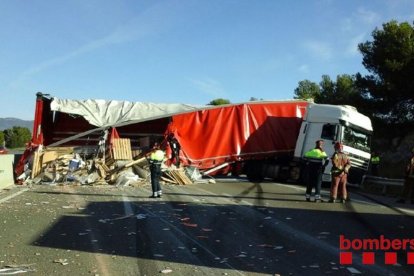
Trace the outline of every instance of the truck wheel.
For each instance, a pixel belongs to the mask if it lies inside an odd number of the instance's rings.
[[[263,181],[264,178],[262,172],[263,171],[262,166],[262,162],[258,161],[253,161],[253,160],[246,163],[246,173],[247,177],[250,182],[259,182]]]
[[[281,167],[280,171],[279,169],[278,179],[282,182],[287,182],[288,178],[289,180],[290,175],[290,171],[289,167]]]
[[[300,168],[298,167],[291,167],[290,170],[290,180],[295,181],[293,182],[298,182],[300,178]]]

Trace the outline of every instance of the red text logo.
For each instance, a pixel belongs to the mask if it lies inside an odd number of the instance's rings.
[[[398,261],[397,251],[406,251],[405,256],[407,264],[414,264],[414,252],[409,252],[414,250],[414,239],[389,239],[380,234],[380,238],[370,239],[351,239],[347,238],[343,235],[340,235],[339,241],[340,255],[340,265],[349,265],[353,263],[353,252],[361,252],[362,256],[362,263],[366,265],[372,265],[376,263],[376,252],[380,251],[384,251],[384,258],[383,262],[388,265],[395,265]]]

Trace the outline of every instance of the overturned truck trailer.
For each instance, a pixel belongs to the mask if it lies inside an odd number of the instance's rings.
[[[334,140],[342,141],[345,145],[344,149],[351,153],[355,174],[357,178],[367,170],[370,156],[369,143],[372,127],[369,119],[350,107],[312,104],[306,101],[262,101],[216,106],[198,106],[179,104],[164,104],[142,103],[96,100],[64,100],[38,93],[37,99],[32,141],[16,170],[18,175],[31,150],[39,145],[48,146],[71,146],[96,147],[101,140],[106,138],[105,131],[115,127],[120,137],[130,139],[132,147],[141,148],[148,146],[143,144],[146,138],[157,139],[173,135],[181,146],[179,157],[182,165],[196,167],[204,173],[213,174],[246,174],[252,180],[260,180],[266,177],[277,179],[297,181],[300,177],[300,161],[305,151],[313,147],[316,139]],[[331,176],[327,167],[325,180]]]

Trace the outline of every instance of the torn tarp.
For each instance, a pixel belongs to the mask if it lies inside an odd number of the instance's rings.
[[[107,100],[98,100],[94,99],[82,100],[59,99],[54,97],[50,106],[52,111],[57,111],[69,114],[77,115],[81,116],[92,125],[99,127],[115,126],[125,122],[136,121],[143,121],[150,120],[154,118],[164,117],[175,114],[189,111],[193,111],[201,107],[197,106],[185,104],[161,104],[149,103]]]

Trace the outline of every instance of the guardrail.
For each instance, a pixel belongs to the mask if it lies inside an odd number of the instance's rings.
[[[395,179],[380,177],[369,175],[365,175],[362,177],[361,186],[363,187],[368,184],[381,185],[383,186],[382,193],[382,194],[386,194],[387,192],[387,188],[390,186],[398,186],[402,188],[404,184],[404,179]]]

